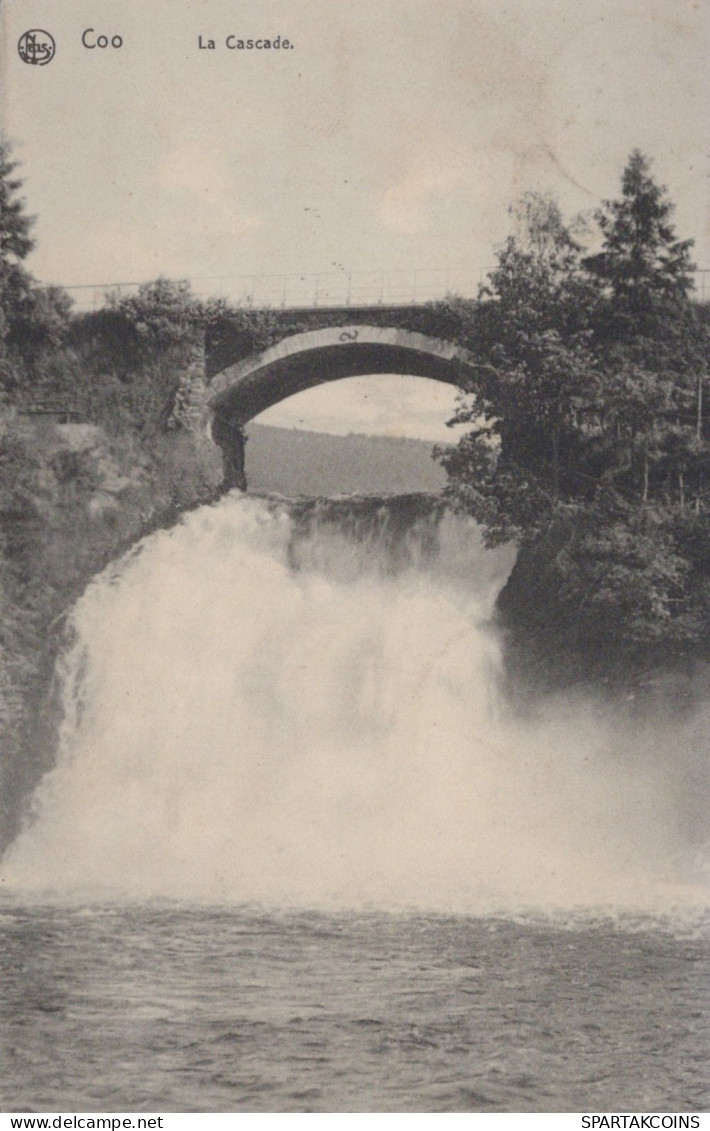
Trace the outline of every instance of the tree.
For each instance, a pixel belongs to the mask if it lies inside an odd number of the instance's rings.
[[[694,240],[678,240],[670,220],[674,207],[667,197],[665,186],[658,185],[651,176],[649,158],[634,149],[623,172],[620,199],[606,201],[595,217],[603,236],[603,248],[599,253],[586,257],[583,265],[601,285],[612,302],[608,311],[614,315],[613,325],[636,336],[648,333],[655,337],[658,317],[674,309],[678,312],[686,306],[693,285],[692,274],[694,266],[689,256]]]
[[[106,307],[76,319],[69,338],[76,355],[76,390],[83,412],[98,423],[132,429],[146,436],[154,435],[168,426],[179,387],[201,347],[204,312],[201,302],[193,296],[188,283],[160,278],[142,285],[133,295],[109,294]]]
[[[23,200],[17,195],[23,183],[13,175],[18,165],[11,159],[9,145],[0,138],[0,373],[3,387],[12,386],[16,375],[8,353],[6,341],[13,319],[19,308],[29,295],[31,280],[22,263],[34,246],[30,233],[33,221],[25,213]]]
[[[670,221],[674,208],[665,189],[652,178],[649,159],[635,149],[622,174],[620,198],[606,202],[596,215],[603,241],[601,252],[584,258],[584,266],[600,290],[595,322],[595,349],[604,375],[603,389],[608,427],[614,427],[625,455],[620,464],[621,478],[644,506],[653,494],[668,493],[669,476],[674,482],[676,501],[683,507],[688,493],[687,471],[694,470],[691,484],[697,501],[702,474],[703,381],[705,377],[708,334],[691,299],[693,266],[690,256],[693,240],[679,240]],[[630,478],[624,469],[634,469]]]
[[[18,277],[24,282],[29,278],[18,266],[24,260],[33,248],[34,242],[30,236],[33,220],[25,215],[23,199],[18,198],[17,194],[23,182],[13,176],[18,164],[11,160],[9,144],[0,139],[0,284],[4,307],[9,285],[13,277]]]
[[[536,639],[553,668],[565,647],[594,667],[624,663],[630,656],[667,658],[674,650],[703,649],[710,623],[710,575],[704,493],[710,483],[710,451],[703,420],[703,384],[709,329],[692,300],[691,241],[678,239],[670,222],[673,207],[664,188],[653,181],[648,160],[635,151],[623,173],[620,198],[606,202],[596,216],[601,250],[587,255],[549,197],[528,194],[514,210],[515,229],[499,252],[498,262],[481,297],[474,336],[467,343],[479,362],[474,387],[469,388],[456,418],[473,426],[456,447],[439,454],[449,476],[448,497],[482,522],[488,543],[514,539],[521,549],[502,599],[501,611],[526,651]]]
[[[450,476],[450,494],[483,521],[490,541],[527,537],[547,521],[557,506],[575,496],[580,490],[580,419],[584,406],[593,402],[597,379],[589,341],[593,289],[580,267],[580,249],[551,197],[529,193],[512,210],[517,229],[500,250],[498,263],[482,293],[475,338],[469,344],[478,361],[475,380],[455,420],[477,425],[455,450],[442,451],[441,459]]]
[[[58,287],[38,288],[23,263],[34,247],[31,231],[34,220],[26,214],[24,202],[18,194],[23,182],[14,175],[18,164],[12,160],[8,143],[0,139],[0,385],[6,394],[20,395],[41,381],[43,365],[48,355],[62,345],[68,325],[71,302],[65,291]]]

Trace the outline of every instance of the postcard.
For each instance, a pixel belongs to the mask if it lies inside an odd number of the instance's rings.
[[[708,803],[710,799],[710,200],[708,194],[708,7],[683,0],[358,0],[72,0],[3,0],[0,165],[0,867],[2,1109],[24,1127],[39,1113],[86,1122],[128,1112],[121,1126],[160,1127],[226,1113],[506,1113],[521,1121],[556,1112],[585,1127],[697,1127],[708,1106]]]

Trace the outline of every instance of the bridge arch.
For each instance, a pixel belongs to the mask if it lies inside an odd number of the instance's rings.
[[[212,417],[212,434],[224,454],[225,486],[245,487],[243,426],[267,409],[295,394],[324,383],[345,378],[380,373],[398,373],[429,378],[460,387],[474,372],[474,360],[470,353],[456,344],[401,328],[354,324],[329,327],[288,336],[262,353],[247,358],[225,369],[212,378],[206,401]]]

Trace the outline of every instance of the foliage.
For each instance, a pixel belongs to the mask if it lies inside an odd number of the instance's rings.
[[[41,374],[44,360],[63,343],[69,320],[70,301],[66,293],[57,287],[39,288],[24,266],[24,261],[34,247],[31,231],[33,220],[26,215],[23,201],[19,195],[22,183],[15,175],[17,163],[11,159],[9,144],[0,139],[0,393],[6,400],[10,397],[28,399]]]
[[[601,250],[587,254],[551,198],[529,193],[514,210],[514,231],[500,250],[498,263],[482,293],[475,337],[468,343],[478,362],[478,374],[456,417],[474,426],[455,448],[439,452],[449,476],[448,497],[482,521],[490,544],[513,538],[523,547],[502,604],[520,622],[544,618],[549,638],[590,658],[653,651],[703,649],[710,613],[707,581],[700,584],[699,530],[707,528],[705,509],[710,477],[710,442],[705,428],[703,399],[708,347],[708,320],[692,301],[691,241],[678,239],[670,220],[673,208],[664,188],[653,180],[647,158],[634,151],[623,173],[620,198],[606,202],[595,217]]]
[[[199,326],[202,313],[200,303],[191,295],[188,284],[160,279],[141,286],[137,294],[128,296],[111,295],[104,309],[76,318],[69,337],[70,356],[66,360],[73,373],[73,395],[80,412],[91,420],[115,428],[135,431],[147,438],[165,428],[170,418],[181,376],[190,365],[191,356],[199,346]]]
[[[30,235],[32,220],[25,215],[23,201],[17,195],[23,183],[13,175],[18,165],[11,159],[9,147],[6,142],[0,141],[0,308],[3,318],[0,328],[3,338],[7,330],[7,326],[18,304],[22,302],[29,289],[31,279],[21,264],[35,245]]]
[[[579,493],[584,462],[581,457],[579,419],[584,407],[592,403],[598,389],[598,374],[589,343],[590,286],[580,267],[580,249],[551,199],[530,194],[523,199],[516,213],[517,231],[507,239],[482,297],[475,336],[469,345],[478,363],[469,397],[462,403],[455,420],[477,425],[455,450],[441,451],[441,459],[451,478],[451,495],[458,499],[465,493],[469,507],[486,526],[493,541],[527,537],[547,521],[557,505]]]
[[[693,240],[678,240],[670,220],[674,207],[667,197],[665,187],[658,185],[651,176],[649,159],[636,149],[631,155],[622,176],[620,199],[607,201],[595,215],[604,240],[601,252],[585,258],[585,266],[596,279],[611,302],[606,314],[617,334],[627,333],[634,336],[646,333],[656,337],[658,316],[683,308],[691,292],[693,265],[689,256]]]

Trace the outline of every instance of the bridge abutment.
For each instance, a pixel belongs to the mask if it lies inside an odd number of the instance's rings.
[[[214,416],[211,427],[212,438],[221,450],[223,462],[223,490],[229,490],[236,488],[246,492],[247,484],[245,469],[245,456],[246,436],[242,427],[226,416],[220,414]]]
[[[201,334],[191,347],[184,371],[181,373],[170,420],[171,425],[193,433],[203,430],[209,417],[207,398],[206,360],[204,337]]]
[[[204,337],[200,336],[190,350],[186,366],[180,377],[170,420],[171,427],[196,435],[206,435],[220,451],[223,465],[223,490],[235,488],[246,491],[245,460],[245,449],[246,437],[242,427],[228,416],[211,412],[208,402],[208,388],[206,376],[206,357]]]

